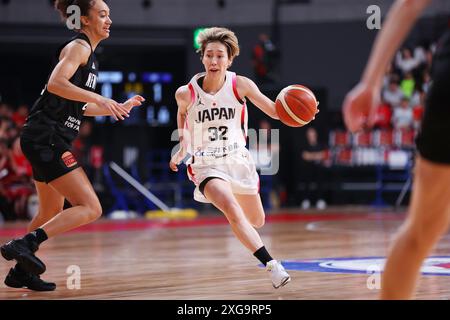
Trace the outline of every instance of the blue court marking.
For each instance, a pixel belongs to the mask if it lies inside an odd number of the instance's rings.
[[[367,274],[380,273],[381,266],[381,262],[384,264],[386,257],[376,256],[370,257],[346,257],[328,258],[305,260],[282,260],[281,262],[285,269],[289,271],[319,272],[349,274]],[[450,276],[450,256],[431,256],[426,259],[422,268],[422,274],[432,276]],[[261,263],[259,267],[264,267]],[[439,272],[435,272],[438,268]]]

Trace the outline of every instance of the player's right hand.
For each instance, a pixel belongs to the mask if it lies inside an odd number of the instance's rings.
[[[109,111],[111,115],[115,118],[115,120],[122,120],[126,119],[123,117],[129,117],[129,113],[126,108],[125,109],[122,105],[117,102],[111,99],[103,97],[100,97],[96,104],[100,107],[104,109]]]
[[[365,128],[371,128],[375,123],[377,107],[379,103],[379,89],[375,86],[371,86],[361,82],[350,91],[345,98],[343,106],[343,116],[345,124],[348,130],[352,132],[355,132]]]
[[[169,167],[170,167],[172,171],[176,172],[178,171],[178,167],[177,167],[185,157],[186,155],[186,151],[185,153],[183,149],[181,149],[175,153],[172,157],[169,163]]]
[[[178,170],[177,164],[178,166],[178,164],[171,160],[170,161],[169,166],[172,171],[177,172]]]

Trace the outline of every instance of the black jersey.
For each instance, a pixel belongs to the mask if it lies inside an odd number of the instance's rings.
[[[85,102],[69,100],[56,95],[49,92],[46,85],[40,96],[34,104],[26,121],[22,135],[28,139],[44,144],[53,143],[56,139],[67,144],[71,144],[78,134],[84,112],[84,108]],[[76,86],[89,91],[95,91],[98,73],[98,63],[91,47],[91,53],[86,65],[78,67],[70,82]],[[83,33],[78,34],[58,48],[52,67],[52,71],[58,63],[60,54],[63,48],[71,42],[77,39],[83,39],[91,46],[89,38]]]

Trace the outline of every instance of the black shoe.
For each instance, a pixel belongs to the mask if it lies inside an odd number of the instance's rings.
[[[12,240],[5,244],[0,248],[1,255],[7,260],[16,260],[21,266],[25,272],[36,275],[39,275],[45,272],[46,268],[45,264],[38,258],[34,254],[38,248],[38,244],[35,242],[30,242],[23,238],[20,239]]]
[[[39,278],[39,276],[26,273],[22,271],[19,271],[15,268],[11,268],[4,282],[8,287],[19,288],[27,288],[31,290],[38,291],[52,291],[56,289],[56,284],[51,282],[47,282]]]

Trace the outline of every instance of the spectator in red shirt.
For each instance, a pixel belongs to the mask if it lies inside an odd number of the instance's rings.
[[[5,186],[7,196],[14,206],[14,210],[18,218],[23,219],[27,219],[27,201],[29,196],[34,193],[34,190],[31,179],[32,175],[32,168],[22,151],[20,145],[20,138],[16,137],[12,145],[12,150],[9,151],[9,161],[11,170],[11,174]]]
[[[20,137],[16,137],[12,145],[12,149],[10,154],[11,156],[11,165],[15,175],[27,181],[30,181],[32,176],[32,168],[30,164],[24,155],[20,146]]]
[[[415,104],[412,109],[413,115],[413,126],[415,130],[417,130],[421,127],[420,126],[423,116],[424,112],[425,98],[425,92],[421,91],[420,94],[420,99],[419,103]]]
[[[0,221],[2,215],[5,221],[14,220],[16,217],[13,209],[7,195],[6,183],[11,170],[10,171],[9,164],[9,152],[7,142],[5,139],[1,138],[2,137],[0,134]]]
[[[383,129],[387,129],[391,128],[392,109],[391,108],[389,104],[383,101],[378,107],[376,117],[375,128]]]

